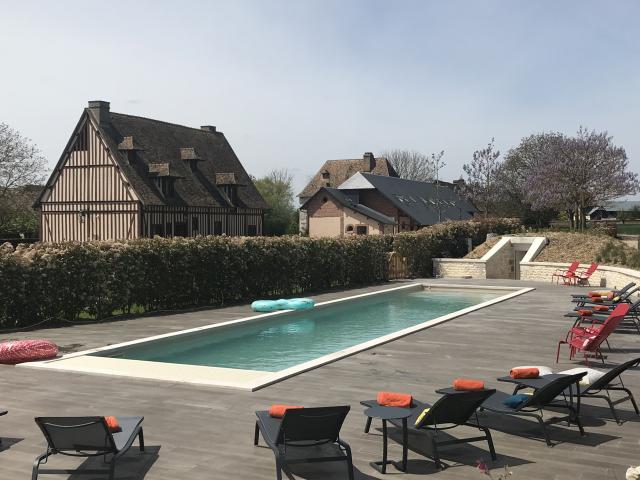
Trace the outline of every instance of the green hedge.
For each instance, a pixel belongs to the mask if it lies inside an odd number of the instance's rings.
[[[27,327],[46,321],[57,322],[82,318],[100,318],[141,309],[148,311],[222,305],[235,302],[248,302],[258,298],[274,298],[330,289],[363,286],[388,280],[388,253],[394,249],[407,258],[411,277],[431,276],[432,256],[463,256],[466,252],[466,237],[472,237],[475,244],[483,243],[487,232],[504,233],[518,227],[512,220],[495,220],[488,222],[449,222],[415,232],[395,235],[313,239],[295,236],[238,238],[219,236],[168,239],[158,238],[119,242],[107,242],[19,245],[15,250],[7,243],[0,248],[0,329]]]
[[[409,272],[412,277],[431,277],[433,273],[433,258],[460,258],[466,255],[468,249],[467,238],[471,238],[474,247],[483,243],[488,233],[494,233],[498,235],[515,232],[521,228],[520,221],[513,219],[488,219],[481,221],[454,221],[446,222],[422,229],[417,232],[396,234],[394,238],[394,250],[407,259]]]

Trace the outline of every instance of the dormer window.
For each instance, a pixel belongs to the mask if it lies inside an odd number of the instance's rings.
[[[329,179],[330,175],[328,171],[327,172],[326,170],[322,172],[322,179],[326,180]]]
[[[172,197],[175,193],[175,181],[178,177],[170,167],[169,163],[152,163],[148,165],[149,170],[149,174],[158,190],[166,197]]]
[[[238,205],[238,184],[235,173],[231,172],[232,173],[216,173],[216,185],[221,192],[232,205]]]
[[[134,165],[136,161],[137,157],[137,152],[143,150],[137,142],[135,142],[133,136],[125,136],[118,146],[118,150],[124,153],[126,157],[129,164]]]
[[[175,193],[175,177],[154,177],[154,182],[157,187],[161,192],[163,196],[168,197],[172,197]]]

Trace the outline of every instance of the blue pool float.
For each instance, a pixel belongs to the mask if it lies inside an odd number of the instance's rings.
[[[306,298],[295,298],[289,300],[283,299],[275,300],[260,300],[254,301],[251,305],[252,311],[263,312],[271,312],[279,310],[305,310],[313,308],[315,304],[314,300]]]

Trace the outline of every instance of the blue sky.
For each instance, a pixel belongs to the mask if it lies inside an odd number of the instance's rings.
[[[574,133],[580,124],[610,133],[627,151],[632,169],[640,173],[640,39],[637,34],[640,1],[405,1],[345,0],[120,2],[0,0],[0,58],[0,121],[10,124],[37,143],[53,167],[88,99],[110,100],[112,110],[193,126],[212,124],[225,133],[249,173],[259,176],[277,167],[292,170],[299,190],[325,159],[358,157],[365,151],[405,148],[429,152],[445,150],[445,178],[459,177],[474,151],[493,138],[503,152],[531,133],[552,130]]]

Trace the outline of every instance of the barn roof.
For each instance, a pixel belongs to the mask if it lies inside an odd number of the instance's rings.
[[[297,195],[303,199],[313,196],[320,188],[325,187],[334,188],[338,186],[358,172],[369,172],[379,175],[391,176],[396,177],[398,176],[392,165],[386,158],[382,157],[373,158],[373,168],[370,169],[370,164],[367,155],[372,155],[366,152],[363,158],[355,159],[327,160],[301,192]]]
[[[222,132],[216,131],[214,127],[193,128],[152,119],[113,112],[108,112],[107,119],[94,118],[106,141],[111,144],[111,149],[126,177],[145,205],[176,205],[230,207],[227,197],[218,190],[219,178],[234,178],[237,189],[238,207],[264,209],[269,207],[257,190]],[[159,175],[174,177],[175,196],[164,197],[153,182],[152,178]],[[135,160],[131,163],[127,156],[127,150],[135,150]],[[87,114],[93,114],[92,109],[88,107]]]
[[[125,178],[130,184],[144,205],[163,205],[268,209],[269,207],[258,191],[223,134],[211,126],[204,126],[198,129],[147,118],[111,112],[107,101],[91,101],[83,113],[74,132],[78,132],[88,120],[95,126]],[[159,176],[172,178],[174,194],[164,196],[155,181]],[[235,203],[231,204],[227,192],[221,191],[223,186],[235,185],[237,192]],[[73,135],[55,169],[60,167],[74,141]],[[36,208],[43,197],[44,189],[35,204]],[[53,180],[53,174],[47,185]]]
[[[412,218],[420,225],[430,225],[447,220],[471,219],[476,209],[469,201],[457,194],[451,186],[441,184],[437,190],[435,182],[423,182],[359,172],[339,186],[340,190],[344,191],[368,189],[375,189],[401,211]],[[438,216],[438,202],[440,206],[440,220]]]

